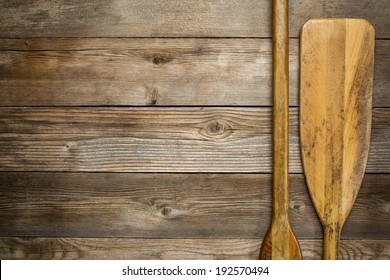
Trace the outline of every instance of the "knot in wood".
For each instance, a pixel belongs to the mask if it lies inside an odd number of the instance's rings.
[[[162,57],[158,56],[154,56],[153,59],[153,63],[157,65],[163,63],[164,59]]]
[[[215,138],[219,139],[227,137],[232,133],[232,129],[229,124],[228,124],[223,121],[216,120],[212,120],[212,121],[205,123],[204,127],[199,130],[199,133],[204,136],[208,138]]]
[[[153,54],[151,59],[153,64],[156,65],[165,64],[173,60],[175,58],[172,55],[168,54]]]
[[[167,207],[163,207],[161,210],[161,214],[165,217],[169,216],[170,215],[172,211],[171,209]]]
[[[208,124],[207,129],[208,133],[213,135],[214,134],[222,134],[224,131],[224,125],[221,123],[217,121],[212,121],[212,122]]]
[[[295,212],[299,213],[304,210],[305,206],[305,204],[301,202],[296,201],[290,204],[290,208],[292,208]]]
[[[177,215],[175,207],[172,204],[172,202],[158,199],[150,199],[147,201],[147,205],[151,208],[148,208],[156,215],[165,219],[173,219]]]

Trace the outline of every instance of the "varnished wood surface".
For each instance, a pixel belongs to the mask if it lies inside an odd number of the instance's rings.
[[[301,250],[290,223],[289,214],[289,60],[288,11],[289,4],[288,0],[274,0],[272,17],[273,27],[272,42],[273,40],[272,85],[273,104],[272,121],[272,192],[272,214],[271,223],[260,248],[259,259],[280,260],[295,260],[302,259]]]
[[[17,238],[1,237],[0,242],[0,259],[68,259],[72,260],[77,259],[147,259],[207,259],[211,260],[248,259],[256,260],[260,243],[258,239],[140,239],[118,238]],[[342,240],[340,258],[348,260],[390,259],[390,240]],[[317,260],[322,258],[322,240],[302,240],[301,245],[304,260]]]
[[[271,173],[271,108],[193,108],[189,107],[153,108],[26,108],[0,108],[0,171],[20,171],[131,172],[262,172]],[[390,129],[389,120],[390,110],[385,109],[374,109],[372,137],[367,173],[390,173],[390,152],[388,148]],[[290,118],[290,172],[302,173],[298,133],[298,109],[292,108]]]
[[[256,238],[260,241],[267,231],[271,216],[271,174],[140,174],[104,173],[44,173],[0,172],[0,236],[101,237],[174,238]],[[390,234],[390,228],[388,223],[390,195],[390,175],[366,175],[357,200],[343,231],[343,239],[387,239]],[[318,238],[322,238],[322,229],[309,197],[303,175],[290,175],[290,201],[289,208],[292,224],[299,240]]]
[[[249,0],[231,1],[209,0],[198,1],[186,0],[135,0],[131,1],[121,0],[89,0],[81,2],[76,0],[59,0],[54,2],[45,0],[23,1],[1,0],[0,5],[0,37],[6,38],[25,37],[271,37],[271,0]],[[390,38],[389,26],[390,22],[388,0],[316,0],[304,0],[302,1],[291,1],[290,8],[290,36],[298,37],[301,26],[309,19],[315,17],[337,17],[366,18],[376,26],[378,38]]]
[[[0,106],[21,106],[96,105],[179,106],[183,105],[251,106],[272,106],[271,87],[271,72],[272,52],[270,39],[127,39],[120,38],[59,39],[0,39]],[[388,92],[390,85],[390,40],[377,40],[373,104],[377,107],[390,107],[390,96]],[[297,39],[290,39],[290,106],[298,106],[299,47]]]
[[[316,210],[324,227],[324,259],[338,259],[338,254],[341,231],[357,197],[365,171],[370,143],[372,116],[372,90],[374,70],[374,52],[375,32],[371,24],[365,20],[353,19],[315,19],[306,23],[302,29],[301,44],[301,96],[300,105],[301,143],[303,163],[309,190]]]

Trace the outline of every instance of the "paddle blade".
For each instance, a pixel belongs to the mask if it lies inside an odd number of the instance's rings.
[[[271,226],[266,235],[262,243],[260,251],[259,260],[301,260],[302,258],[301,250],[298,242],[293,232],[290,227],[285,228],[275,224],[271,224]]]
[[[372,96],[375,36],[373,27],[365,20],[357,19],[317,19],[307,22],[303,27],[301,37],[301,69],[300,126],[302,158],[308,186],[314,205],[326,232],[326,228],[338,234],[351,210],[359,190],[363,178],[367,160],[370,140],[372,108]]]

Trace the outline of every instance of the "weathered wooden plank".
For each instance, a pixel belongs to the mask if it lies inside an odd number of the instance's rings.
[[[75,108],[69,107],[47,108],[14,108],[2,107],[0,111],[0,171],[43,171],[108,172],[242,172],[246,173],[257,172],[271,173],[271,108],[179,108]],[[366,171],[370,173],[390,173],[390,153],[388,139],[390,132],[389,118],[390,109],[374,109],[372,137],[369,159]],[[290,172],[295,173],[302,173],[298,133],[298,110],[294,107],[291,111],[290,126]]]
[[[160,259],[164,260],[171,259],[207,259],[211,260],[246,259],[257,260],[260,241],[256,239],[141,239],[119,238],[24,238],[1,237],[0,242],[0,259],[39,259],[37,260],[68,259],[72,260],[79,259],[107,259],[111,260],[126,259]],[[390,259],[390,240],[341,240],[341,246],[340,259],[351,260]],[[318,260],[322,258],[322,240],[300,240],[304,260]]]
[[[0,236],[96,237],[201,238],[263,238],[269,226],[271,211],[271,174],[139,174],[105,173],[4,173],[0,174]],[[387,239],[390,235],[389,218],[390,184],[390,175],[371,175],[367,174],[355,205],[343,231],[343,239]],[[322,238],[322,230],[306,189],[303,175],[291,175],[290,180],[290,212],[293,228],[299,239]]]
[[[272,58],[271,41],[267,39],[27,39],[0,39],[0,106],[103,105],[198,105],[213,105],[268,106],[272,105],[271,92],[271,68]],[[390,107],[390,97],[387,93],[390,86],[390,55],[388,51],[390,47],[390,41],[378,40],[376,48],[374,106]],[[292,39],[290,46],[290,104],[294,106],[298,105],[298,93],[299,51],[297,39]]]
[[[1,52],[0,91],[1,105],[147,105],[233,105],[270,104],[270,69],[271,57],[270,40],[182,39],[66,39],[52,40],[48,39],[36,40],[2,40],[4,46]]]
[[[181,0],[135,0],[131,1],[119,0],[114,1],[106,0],[69,1],[59,0],[54,2],[46,0],[23,1],[1,0],[0,5],[0,37],[149,37],[271,37],[271,2],[267,0],[250,0],[230,1],[208,0],[201,1]],[[309,19],[315,17],[336,17],[365,18],[372,21],[377,30],[377,36],[381,38],[390,38],[390,33],[389,29],[390,21],[388,14],[390,3],[386,0],[363,0],[359,1],[351,0],[305,0],[290,2],[290,35],[298,37],[301,26]]]

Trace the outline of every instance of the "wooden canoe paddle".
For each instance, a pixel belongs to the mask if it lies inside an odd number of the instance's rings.
[[[338,259],[341,230],[351,210],[358,193],[363,178],[369,151],[372,113],[372,96],[375,36],[373,27],[366,20],[358,19],[315,19],[308,22],[304,25],[301,35],[301,72],[300,123],[301,145],[304,169],[311,198],[322,223],[324,232],[324,259]]]
[[[288,151],[289,139],[288,135],[289,121],[289,67],[288,2],[287,0],[273,0],[273,200],[272,221],[269,229],[263,241],[260,251],[259,259],[302,259],[301,251],[297,240],[291,228],[289,218],[288,189]]]

